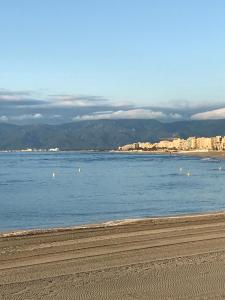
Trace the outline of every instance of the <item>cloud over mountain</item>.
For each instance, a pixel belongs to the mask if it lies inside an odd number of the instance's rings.
[[[0,101],[18,101],[23,100],[30,96],[30,92],[28,91],[12,91],[4,89],[0,89]]]
[[[20,124],[45,123],[53,124],[66,123],[74,121],[110,119],[156,119],[164,121],[182,120],[221,119],[225,118],[225,103],[213,102],[213,104],[207,103],[191,103],[185,100],[177,101],[172,101],[165,105],[146,106],[130,104],[119,104],[99,95],[60,94],[47,94],[39,91],[35,92],[29,91],[16,91],[0,89],[0,122],[4,122]]]
[[[165,118],[172,119],[177,119],[182,118],[182,116],[176,113],[172,114],[166,114],[161,111],[155,111],[148,109],[142,109],[138,108],[140,109],[120,110],[116,111],[100,112],[95,112],[92,114],[75,116],[73,119],[75,121],[90,120],[111,119],[167,119]]]
[[[64,94],[66,95],[50,95],[48,98],[49,100],[48,104],[52,106],[71,107],[84,107],[93,106],[106,105],[108,104],[108,100],[100,96],[80,95],[70,95]]]
[[[216,119],[225,119],[225,108],[220,108],[222,109],[219,109],[203,112],[195,114],[191,116],[191,119],[195,120],[199,120]]]

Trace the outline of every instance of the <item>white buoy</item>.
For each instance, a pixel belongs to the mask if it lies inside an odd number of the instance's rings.
[[[54,171],[52,174],[53,179],[54,178],[55,178],[56,175]]]
[[[181,168],[179,168],[179,171],[182,172],[184,170]]]
[[[222,167],[221,166],[217,169],[222,170]]]
[[[80,173],[81,172],[81,168],[78,168],[78,172]]]
[[[188,171],[186,175],[188,176],[191,176],[191,173],[189,172]]]

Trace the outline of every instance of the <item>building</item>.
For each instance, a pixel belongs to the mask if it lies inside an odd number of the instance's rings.
[[[154,150],[163,151],[169,150],[167,151],[186,150],[184,151],[193,150],[202,150],[213,151],[211,150],[220,151],[225,150],[225,137],[220,136],[216,136],[214,137],[190,137],[186,139],[177,138],[170,140],[163,140],[157,143],[152,144],[148,142],[140,142],[132,144],[125,145],[118,148],[119,150],[124,151],[137,150],[150,151]]]

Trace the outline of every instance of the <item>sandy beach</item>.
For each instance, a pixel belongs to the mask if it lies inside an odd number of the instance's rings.
[[[221,159],[225,159],[225,151],[201,151],[203,152],[199,151],[180,151],[182,152],[177,152],[177,154],[184,155],[186,155],[198,157],[207,158],[207,157],[212,158]]]
[[[155,218],[139,220],[130,220],[78,228],[10,233],[0,234],[0,299],[156,299],[225,299],[225,213],[210,214],[163,218]]]
[[[177,155],[191,156],[198,157],[207,158],[225,159],[225,151],[195,151],[197,150],[189,151],[176,151],[172,152],[166,151],[142,151],[136,150],[138,151],[110,151],[112,152],[119,153],[123,153],[128,154],[126,153],[133,154],[148,154],[153,155],[157,154],[162,155],[172,155],[170,156]]]

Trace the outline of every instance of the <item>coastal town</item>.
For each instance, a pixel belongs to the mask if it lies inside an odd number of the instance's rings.
[[[225,150],[225,136],[217,136],[213,137],[190,137],[186,139],[176,138],[168,140],[162,140],[157,143],[143,142],[139,142],[125,145],[118,147],[118,151],[160,151],[165,152],[188,151],[221,151]]]

